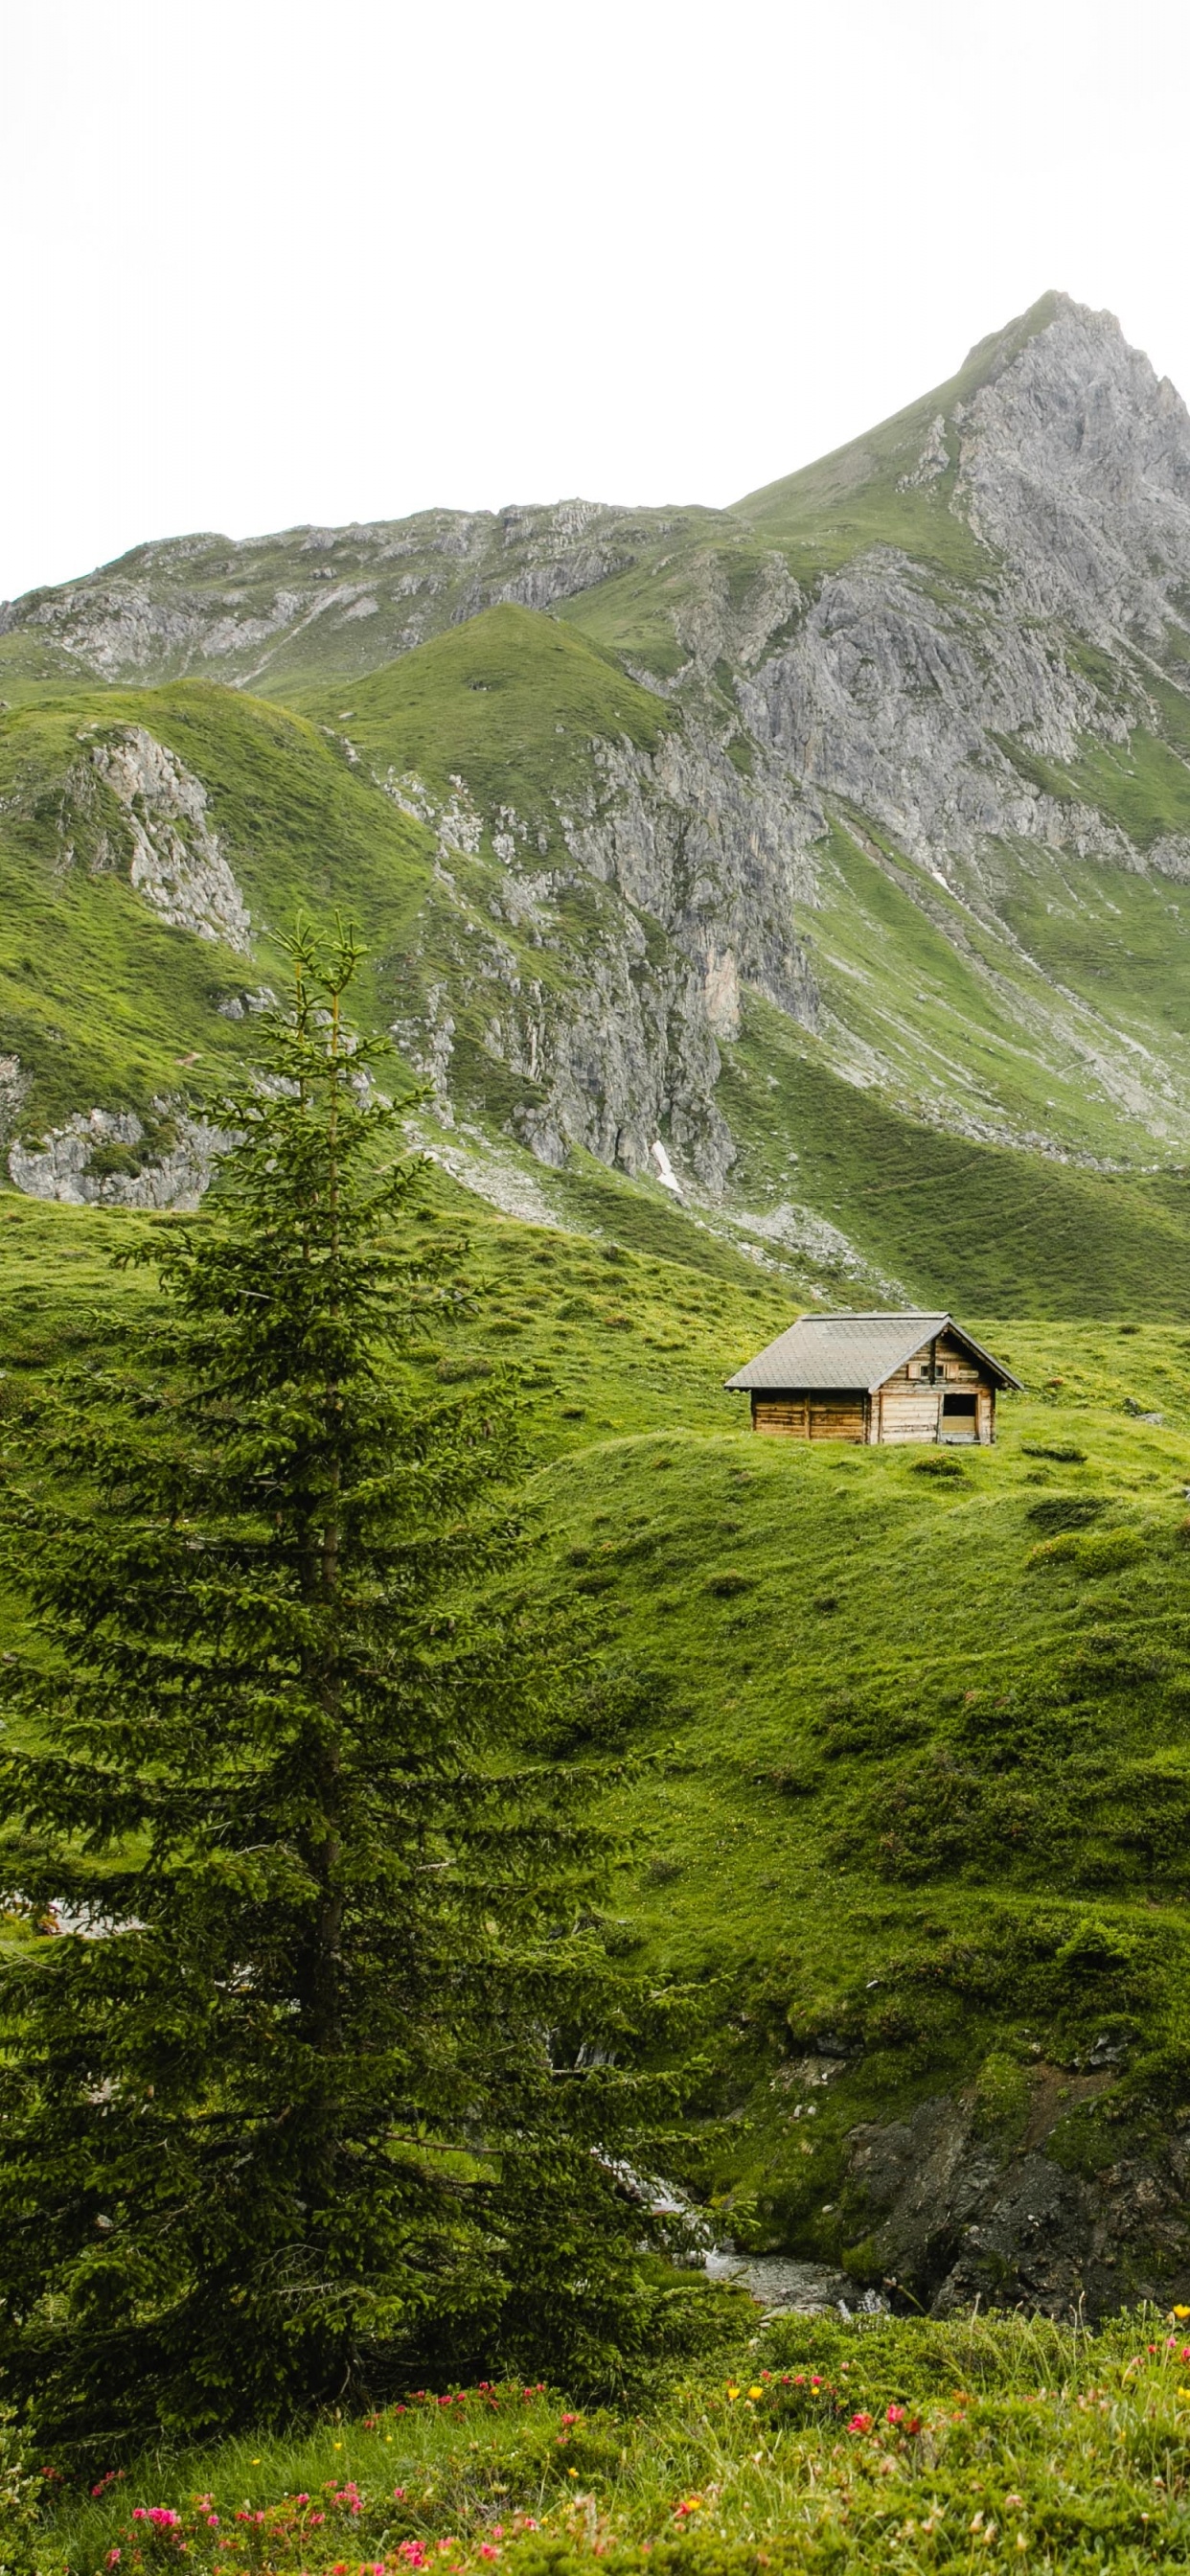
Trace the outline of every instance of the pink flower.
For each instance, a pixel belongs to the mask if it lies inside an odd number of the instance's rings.
[[[109,2551],[105,2562],[108,2568],[114,2568],[120,2564],[122,2555],[120,2548],[116,2546]]]
[[[562,2426],[566,2427],[571,2426],[576,2423],[579,2419],[576,2414],[568,2413],[563,2413],[560,2419]]]
[[[396,2486],[392,2492],[394,2502],[404,2502],[407,2498],[407,2492],[402,2486]]]
[[[873,2418],[869,2413],[858,2412],[849,2420],[847,2428],[851,2432],[862,2434],[869,2432],[872,2428]]]
[[[895,2425],[904,2421],[906,2410],[894,2404],[889,2404],[886,2411],[886,2419],[889,2424]]]
[[[499,2548],[488,2543],[483,2543],[480,2547],[479,2554],[482,2560],[491,2561],[498,2559],[500,2555]]]

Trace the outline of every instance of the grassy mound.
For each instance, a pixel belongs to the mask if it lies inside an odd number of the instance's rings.
[[[484,611],[383,668],[352,681],[346,695],[342,681],[304,692],[295,701],[319,723],[343,726],[377,771],[413,772],[443,792],[459,772],[487,812],[514,803],[522,816],[555,818],[557,799],[587,784],[591,740],[628,739],[638,750],[654,751],[670,720],[662,703],[577,632],[534,610],[506,605]]]

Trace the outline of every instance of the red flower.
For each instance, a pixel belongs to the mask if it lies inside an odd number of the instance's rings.
[[[873,2418],[869,2413],[857,2412],[849,2421],[847,2429],[852,2432],[859,2434],[865,2434],[872,2429]]]

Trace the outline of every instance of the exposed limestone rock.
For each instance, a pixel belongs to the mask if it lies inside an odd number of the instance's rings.
[[[15,1054],[0,1054],[0,1145],[11,1135],[30,1087],[29,1077],[22,1067],[19,1056]]]
[[[1070,670],[1056,635],[1040,631],[1008,607],[939,601],[910,560],[881,546],[824,584],[793,641],[739,684],[740,705],[750,729],[802,783],[847,799],[879,822],[908,853],[936,866],[944,878],[955,853],[974,858],[992,837],[1067,844],[1077,829],[1084,851],[1136,864],[1130,843],[1090,807],[1081,808],[1076,825],[1068,808],[1030,783],[1000,746],[1006,736],[1059,764],[1075,759],[1080,732],[1102,722],[1102,706],[1088,683]]]
[[[92,765],[125,812],[132,842],[131,881],[168,923],[246,953],[250,948],[250,916],[218,837],[208,821],[208,795],[201,782],[142,726],[129,726],[91,748]]]
[[[1171,383],[1158,379],[1147,357],[1127,345],[1113,316],[1092,311],[1060,296],[1052,323],[991,369],[989,379],[955,415],[961,434],[956,501],[981,539],[1004,554],[1024,603],[1033,610],[1068,615],[1086,633],[1107,637],[1136,623],[1156,641],[1177,609],[1170,596],[1190,580],[1190,414]]]
[[[1190,1138],[1190,1065],[1112,1020],[1107,995],[1070,992],[1028,948],[1021,878],[1058,858],[1072,911],[1087,863],[1190,883],[1190,831],[1178,830],[1180,717],[1164,737],[1169,803],[1151,848],[1125,830],[1135,729],[1160,733],[1170,673],[1190,671],[1190,416],[1111,320],[1057,296],[972,353],[961,382],[828,462],[820,485],[800,485],[788,520],[760,494],[734,511],[622,511],[578,500],[490,513],[439,511],[353,530],[307,529],[240,545],[209,536],[148,548],[86,581],[16,603],[7,616],[109,676],[203,668],[239,682],[298,668],[333,631],[335,670],[368,669],[498,600],[546,609],[635,567],[634,596],[649,597],[627,659],[673,718],[651,757],[621,739],[592,746],[593,782],[530,814],[483,802],[461,773],[445,795],[396,770],[379,783],[438,837],[432,928],[420,927],[424,980],[402,1008],[399,1032],[448,1120],[478,1046],[521,1087],[491,1086],[505,1124],[549,1164],[580,1146],[630,1172],[646,1171],[659,1134],[683,1183],[722,1191],[736,1150],[713,1093],[751,990],[824,1042],[834,1071],[885,1090],[922,1122],[1063,1156],[1069,1140],[1043,1133],[1035,1104],[1011,1108],[925,1017],[908,1042],[875,1011],[876,981],[839,940],[815,972],[806,916],[841,897],[843,830],[982,983],[1010,1048],[1086,1083],[1126,1129],[1182,1155]],[[88,747],[63,800],[63,856],[102,837],[98,787],[117,797],[134,844],[133,879],[166,918],[246,949],[249,919],[195,779],[137,727]],[[849,496],[874,492],[896,535],[921,527],[921,560],[898,541],[846,555]],[[1097,803],[1105,747],[1120,756]],[[336,735],[358,773],[361,749]]]
[[[736,1149],[713,1096],[720,1069],[719,1043],[738,1035],[741,979],[749,980],[809,1028],[817,1025],[817,991],[795,927],[794,904],[813,883],[812,841],[823,828],[821,811],[781,779],[744,780],[712,741],[673,733],[651,758],[625,742],[596,745],[593,790],[547,827],[505,805],[485,819],[461,776],[444,803],[413,776],[385,778],[386,791],[439,834],[438,880],[458,914],[466,910],[447,859],[477,856],[485,829],[505,873],[487,897],[487,914],[538,948],[554,950],[570,969],[563,981],[528,973],[510,942],[467,938],[467,981],[482,967],[490,997],[482,1045],[532,1089],[514,1115],[514,1132],[544,1164],[560,1169],[575,1145],[632,1174],[652,1171],[651,1149],[660,1127],[681,1169],[714,1193],[722,1190]],[[450,1070],[457,1032],[459,991],[432,980],[417,1015],[404,1016],[393,1032],[433,1090],[437,1117],[453,1118]],[[538,854],[551,837],[563,845],[568,863],[542,868]],[[567,902],[581,901],[584,924],[580,958]]]
[[[108,1113],[96,1107],[88,1115],[76,1114],[35,1144],[20,1141],[9,1148],[8,1169],[15,1186],[27,1194],[46,1201],[153,1209],[197,1207],[209,1179],[212,1156],[230,1140],[219,1130],[184,1111],[160,1102],[154,1104],[166,1133],[153,1140],[135,1112]]]

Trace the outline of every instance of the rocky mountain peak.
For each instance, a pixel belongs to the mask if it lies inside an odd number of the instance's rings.
[[[1170,381],[1158,378],[1147,356],[1129,345],[1115,317],[1056,294],[971,356],[984,380],[952,409],[960,452],[955,500],[977,535],[1011,564],[1035,609],[1067,615],[1092,634],[1134,626],[1157,642],[1172,614],[1170,595],[1190,578],[1190,414]]]

